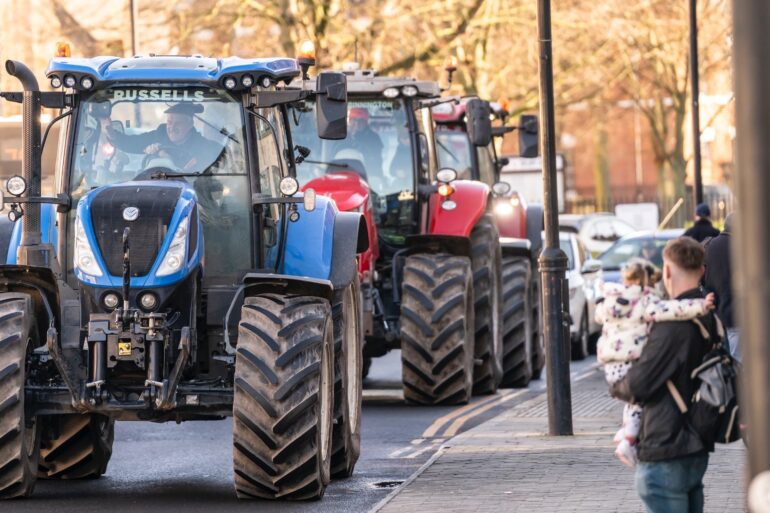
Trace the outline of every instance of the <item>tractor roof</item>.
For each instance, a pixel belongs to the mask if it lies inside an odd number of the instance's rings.
[[[426,81],[420,80],[410,77],[395,77],[377,76],[376,70],[355,70],[351,71],[344,71],[347,78],[347,87],[348,93],[355,94],[380,93],[389,88],[400,88],[404,86],[413,86],[417,88],[417,96],[424,97],[438,97],[441,92],[438,82],[432,81]]]
[[[269,76],[274,80],[288,80],[299,75],[300,71],[297,63],[293,58],[274,58],[247,59],[235,57],[221,59],[199,56],[159,56],[152,55],[127,58],[105,56],[90,58],[57,58],[50,60],[46,76],[58,75],[60,79],[67,74],[71,74],[79,80],[86,75],[91,76],[96,83],[133,82],[199,82],[215,84],[228,75],[254,74],[254,80],[265,75]]]

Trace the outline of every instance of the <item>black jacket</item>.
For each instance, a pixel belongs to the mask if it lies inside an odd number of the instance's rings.
[[[703,282],[706,289],[716,294],[716,313],[728,329],[735,326],[733,310],[733,298],[731,281],[730,232],[723,232],[708,242],[705,247],[706,252],[705,261],[706,269]]]
[[[108,131],[111,142],[119,149],[128,153],[143,153],[146,147],[156,143],[162,146],[176,166],[183,168],[195,158],[195,165],[186,171],[200,172],[212,165],[220,155],[223,149],[221,145],[204,137],[193,128],[182,143],[173,143],[168,137],[165,123],[160,125],[155,129],[144,133],[132,135],[125,134],[112,130]]]
[[[694,389],[693,381],[690,377],[691,371],[700,364],[709,347],[693,321],[656,322],[651,329],[648,341],[640,357],[629,370],[626,376],[611,387],[610,392],[614,397],[643,406],[642,421],[639,437],[638,454],[640,461],[649,462],[668,460],[713,450],[713,446],[706,446],[686,423],[686,418],[679,410],[666,385],[666,380],[671,380],[684,398],[692,397]],[[710,314],[701,318],[709,331],[715,332],[714,316]],[[677,299],[704,297],[697,288],[680,295]]]
[[[683,235],[691,237],[700,243],[708,237],[715,237],[720,234],[719,230],[714,227],[709,219],[700,218],[696,221],[694,225],[687,230]]]

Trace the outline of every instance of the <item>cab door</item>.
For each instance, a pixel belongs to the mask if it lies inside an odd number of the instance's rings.
[[[257,194],[267,197],[280,197],[279,183],[282,177],[286,175],[285,161],[282,157],[286,146],[281,114],[278,108],[264,108],[255,110],[258,116],[254,116],[255,130],[255,141],[259,176],[258,178],[259,190]],[[285,219],[283,204],[269,204],[262,207],[262,224],[263,250],[262,261],[266,269],[271,269],[277,272],[280,265],[280,248],[284,231],[282,223]]]

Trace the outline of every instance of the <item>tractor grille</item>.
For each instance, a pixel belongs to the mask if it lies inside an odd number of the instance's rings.
[[[130,228],[129,242],[130,246],[131,276],[143,276],[149,273],[157,257],[158,253],[167,233],[169,224],[181,192],[181,188],[162,186],[127,186],[123,187],[111,187],[99,193],[91,203],[91,215],[99,250],[104,259],[109,273],[114,276],[121,276],[123,272],[123,251],[122,237],[125,226]],[[123,210],[128,207],[135,207],[139,209],[138,219],[132,221],[123,220]]]

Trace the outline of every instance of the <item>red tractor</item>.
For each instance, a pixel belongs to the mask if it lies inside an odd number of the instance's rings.
[[[511,189],[509,184],[500,181],[500,171],[506,162],[497,153],[493,139],[513,130],[513,127],[491,126],[491,117],[501,117],[503,111],[486,101],[473,97],[450,99],[432,108],[433,116],[436,123],[436,140],[438,151],[439,165],[457,168],[462,178],[484,183],[492,190],[491,210],[499,230],[502,249],[503,296],[505,325],[503,332],[503,374],[502,386],[525,386],[530,379],[539,379],[544,365],[544,350],[540,333],[540,316],[539,275],[537,271],[537,258],[542,246],[543,210],[541,205],[528,205]],[[537,122],[520,131],[520,145],[522,156],[537,155]],[[516,291],[527,290],[523,299]]]
[[[409,402],[421,404],[455,404],[467,402],[473,393],[493,393],[503,380],[503,333],[516,316],[531,320],[529,275],[502,277],[502,257],[497,226],[492,211],[490,185],[476,181],[458,179],[458,170],[440,167],[431,108],[442,102],[438,83],[407,78],[380,77],[370,70],[347,71],[349,132],[346,140],[331,143],[318,138],[314,131],[316,115],[312,103],[298,103],[293,114],[295,150],[302,157],[297,176],[309,188],[338,199],[338,206],[363,212],[370,223],[371,259],[365,256],[359,267],[369,327],[364,348],[365,368],[370,360],[400,346],[402,355],[404,396]],[[518,351],[520,377],[509,382],[525,385],[532,373],[525,370],[538,361],[522,343]],[[491,123],[480,119],[477,131],[490,133]],[[522,323],[522,331],[535,329],[531,322]],[[508,307],[508,318],[504,318],[504,306]]]

